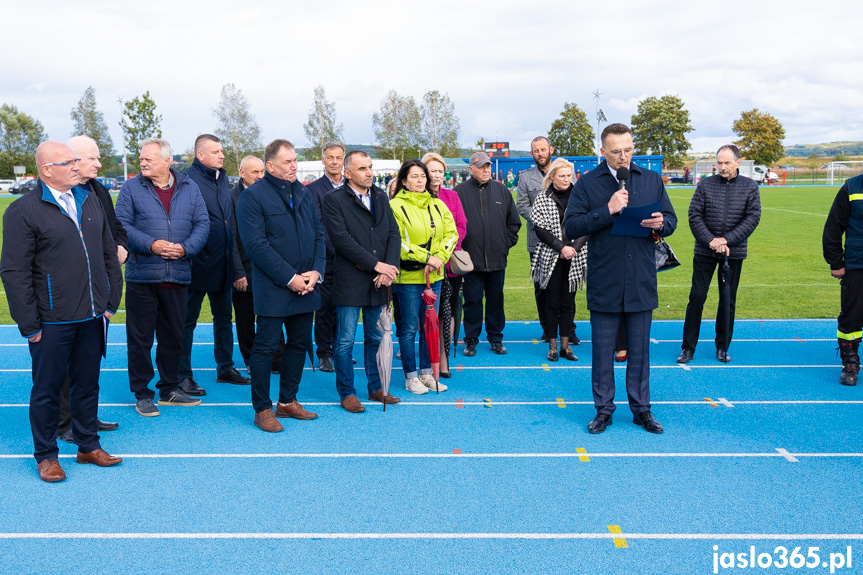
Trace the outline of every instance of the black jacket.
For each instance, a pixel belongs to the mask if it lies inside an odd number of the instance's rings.
[[[461,201],[467,221],[467,231],[461,247],[470,254],[475,271],[496,271],[505,269],[509,249],[518,242],[518,232],[521,226],[521,221],[511,194],[502,183],[491,180],[481,186],[473,177],[455,187]]]
[[[332,299],[335,304],[356,307],[387,304],[387,291],[385,287],[375,288],[373,281],[377,274],[373,269],[379,261],[395,266],[399,265],[401,238],[398,226],[392,213],[386,193],[374,186],[369,190],[372,195],[374,215],[368,211],[347,183],[324,196],[323,201],[324,217],[335,251]]]
[[[863,269],[863,174],[847,180],[835,197],[824,226],[822,238],[823,255],[832,270],[845,269]],[[845,238],[844,250],[842,240],[843,234]]]
[[[73,188],[81,228],[80,232],[40,180],[37,187],[12,203],[3,215],[3,242],[0,270],[11,315],[25,338],[41,332],[42,324],[78,322],[98,317],[106,311],[116,312],[121,300],[123,280],[110,227],[100,201],[79,188]]]
[[[209,218],[209,233],[206,245],[192,260],[192,279],[189,289],[195,291],[222,291],[231,287],[233,281],[243,276],[241,270],[239,276],[234,276],[233,265],[233,251],[232,208],[227,174],[224,169],[217,170],[206,167],[196,158],[184,174],[196,183],[205,202]]]
[[[310,183],[306,187],[311,193],[317,215],[323,226],[325,239],[327,260],[332,260],[335,254],[335,251],[331,241],[323,214],[323,209],[322,205],[324,196],[334,189],[332,182],[325,173],[322,177]]]
[[[233,269],[236,275],[241,270],[246,279],[248,285],[247,290],[251,292],[252,265],[251,260],[246,252],[239,234],[237,223],[236,210],[237,204],[240,197],[246,187],[241,179],[236,186],[230,190],[230,195],[232,203],[232,230],[234,235],[235,247],[232,253],[233,261]]]
[[[124,247],[128,252],[128,241],[127,234],[122,225],[116,217],[115,208],[109,192],[97,179],[94,178],[88,181],[90,188],[96,195],[101,202],[106,215],[113,238],[116,244]]]
[[[754,231],[760,220],[761,212],[760,197],[757,182],[740,174],[729,180],[717,175],[704,178],[698,183],[689,207],[689,221],[690,229],[695,239],[694,254],[703,256],[721,257],[709,247],[709,242],[718,237],[723,237],[727,240],[730,251],[729,259],[745,259],[747,255],[747,239]]]

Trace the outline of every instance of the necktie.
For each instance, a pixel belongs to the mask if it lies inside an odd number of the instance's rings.
[[[69,216],[73,221],[77,227],[79,227],[76,206],[74,198],[71,192],[66,192],[62,194],[61,193],[60,197]]]

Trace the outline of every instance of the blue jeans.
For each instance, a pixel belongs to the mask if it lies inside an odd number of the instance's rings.
[[[425,284],[393,284],[393,296],[398,302],[400,313],[398,331],[402,366],[406,379],[417,377],[418,373],[427,374],[432,373],[428,347],[426,342],[424,325],[425,305],[422,298],[422,294],[425,289]],[[439,308],[441,281],[431,283],[431,288],[438,297],[435,301],[434,306],[436,313]],[[417,363],[415,343],[417,330],[420,334],[419,343],[419,371]]]
[[[381,342],[382,332],[378,329],[377,324],[383,306],[371,306],[355,307],[335,305],[337,322],[333,355],[337,390],[341,401],[351,396],[356,396],[354,385],[354,370],[352,360],[352,351],[360,314],[362,310],[364,338],[364,365],[369,396],[382,388],[380,376],[377,364],[377,353]]]

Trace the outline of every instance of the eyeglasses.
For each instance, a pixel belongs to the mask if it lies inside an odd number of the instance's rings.
[[[628,156],[632,154],[634,150],[633,148],[627,148],[625,149],[615,150],[606,152],[610,155],[617,156]]]
[[[81,161],[80,157],[75,159],[69,160],[65,162],[59,162],[43,164],[43,168],[45,166],[57,166],[78,165]]]

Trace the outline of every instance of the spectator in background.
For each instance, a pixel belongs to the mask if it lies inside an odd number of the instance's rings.
[[[601,152],[606,161],[582,177],[574,186],[565,216],[565,230],[569,237],[589,236],[587,301],[591,316],[593,348],[592,361],[592,388],[597,415],[588,426],[589,433],[602,433],[611,422],[614,409],[614,386],[613,354],[621,317],[625,317],[626,325],[628,361],[626,375],[626,387],[634,422],[652,433],[663,433],[662,427],[650,411],[649,370],[649,343],[652,312],[658,305],[655,257],[655,243],[648,230],[653,230],[660,236],[668,236],[676,229],[677,219],[659,174],[641,167],[631,161],[634,147],[630,129],[621,123],[607,125],[601,136]],[[611,234],[616,215],[628,205],[638,206],[651,204],[659,201],[661,208],[639,223],[647,233],[637,236]],[[627,189],[620,189],[618,175],[621,168],[628,168],[629,174]]]
[[[550,166],[554,150],[546,136],[537,136],[531,143],[531,153],[535,166],[523,172],[521,176],[517,187],[516,204],[520,216],[525,219],[527,226],[527,251],[532,260],[537,244],[537,238],[531,218],[531,210],[537,195],[543,191],[543,180]],[[534,292],[538,317],[543,331],[542,340],[546,342],[546,292],[534,281]],[[567,333],[567,337],[575,335]]]
[[[322,202],[325,195],[343,184],[343,168],[345,153],[344,147],[336,142],[328,142],[323,146],[322,161],[325,171],[321,177],[307,186],[312,195],[317,216],[323,228],[326,248],[326,267],[323,280],[318,289],[321,300],[321,307],[315,312],[314,329],[314,340],[317,348],[316,352],[321,372],[334,373],[333,356],[333,347],[337,323],[334,303],[332,299],[333,279],[333,269],[335,253],[323,215]]]
[[[438,154],[431,152],[423,156],[422,161],[427,167],[429,174],[429,190],[432,195],[436,195],[445,204],[452,214],[458,235],[458,239],[455,250],[461,250],[463,239],[466,233],[467,222],[462,205],[457,193],[453,190],[442,187],[446,170],[445,160]],[[447,262],[445,276],[441,285],[441,298],[447,299],[451,310],[456,310],[462,282],[462,276],[451,273]],[[451,341],[455,341],[454,326],[454,318],[451,318],[449,326],[441,324],[440,329],[441,349],[440,360],[440,376],[444,378],[451,377],[448,361],[448,349],[444,350],[443,346],[445,330],[449,330],[449,337]]]
[[[194,147],[195,157],[192,165],[184,173],[197,184],[207,208],[210,225],[210,230],[205,247],[196,255],[192,268],[192,279],[189,290],[184,331],[183,352],[180,368],[181,387],[186,394],[196,396],[206,395],[206,391],[193,379],[191,360],[194,333],[204,297],[208,297],[213,318],[214,354],[217,365],[217,382],[248,385],[251,379],[241,375],[234,367],[233,357],[232,290],[233,282],[245,276],[244,269],[234,270],[233,265],[235,245],[233,240],[232,217],[232,206],[227,173],[223,168],[224,156],[219,138],[209,134],[203,134],[196,139]]]
[[[466,357],[475,356],[479,336],[483,326],[483,298],[485,298],[485,330],[492,352],[500,355],[508,353],[502,342],[505,323],[504,298],[503,290],[508,252],[518,241],[518,233],[521,223],[512,196],[501,183],[491,181],[491,159],[483,151],[472,154],[469,161],[470,179],[456,187],[468,224],[463,246],[470,255],[475,269],[463,277],[465,344],[463,353]]]
[[[196,406],[201,400],[191,398],[179,388],[179,369],[183,348],[182,343],[192,259],[206,244],[209,228],[206,206],[197,185],[184,174],[171,169],[173,153],[169,142],[161,139],[144,139],[140,153],[140,173],[125,182],[118,197],[116,209],[117,216],[127,233],[132,256],[126,265],[126,323],[129,383],[136,400],[136,411],[143,417],[159,416],[160,412],[153,401],[156,394],[147,387],[154,374],[151,353],[155,333],[159,341],[155,358],[160,377],[156,385],[159,392],[159,405]]]
[[[435,310],[439,309],[441,284],[445,274],[443,268],[454,250],[458,240],[458,235],[453,217],[446,205],[431,192],[427,167],[420,160],[410,160],[403,164],[396,178],[398,191],[391,202],[391,208],[400,231],[401,240],[400,271],[393,284],[393,294],[400,311],[398,334],[406,390],[416,394],[427,394],[429,389],[446,390],[447,386],[436,382],[432,375],[429,353],[423,322],[425,311],[423,296],[428,276],[431,289],[437,297],[434,303]],[[416,355],[416,335],[419,330],[419,361]]]
[[[717,152],[716,160],[720,173],[700,181],[692,197],[689,208],[689,225],[695,240],[691,289],[687,306],[682,340],[682,351],[676,362],[683,364],[691,361],[699,338],[703,307],[715,270],[727,258],[730,272],[728,280],[731,301],[725,302],[725,292],[720,289],[715,328],[716,358],[725,364],[731,360],[728,352],[732,337],[737,293],[743,262],[747,255],[747,241],[760,221],[761,209],[758,185],[753,179],[739,175],[740,152],[736,145],[723,145]],[[730,308],[730,323],[726,324],[722,309]]]
[[[531,263],[531,276],[536,285],[546,292],[546,312],[544,337],[549,343],[548,361],[558,361],[559,356],[571,361],[577,361],[577,357],[569,345],[569,336],[575,313],[575,293],[583,286],[587,256],[586,237],[570,239],[562,225],[572,189],[573,164],[562,158],[558,158],[551,165],[543,180],[544,192],[537,194],[531,213],[531,218],[538,241]],[[557,349],[557,336],[559,332],[561,341],[559,355]]]
[[[244,276],[233,282],[232,300],[234,308],[238,346],[248,370],[255,336],[255,320],[252,279],[252,264],[239,236],[236,215],[236,206],[244,190],[264,177],[266,171],[263,160],[250,154],[241,160],[239,169],[240,179],[236,186],[230,190],[232,205],[232,229],[237,248],[233,251],[233,267],[235,271],[242,270]],[[284,347],[284,337],[281,337],[272,362],[272,373],[280,373],[281,358]]]

